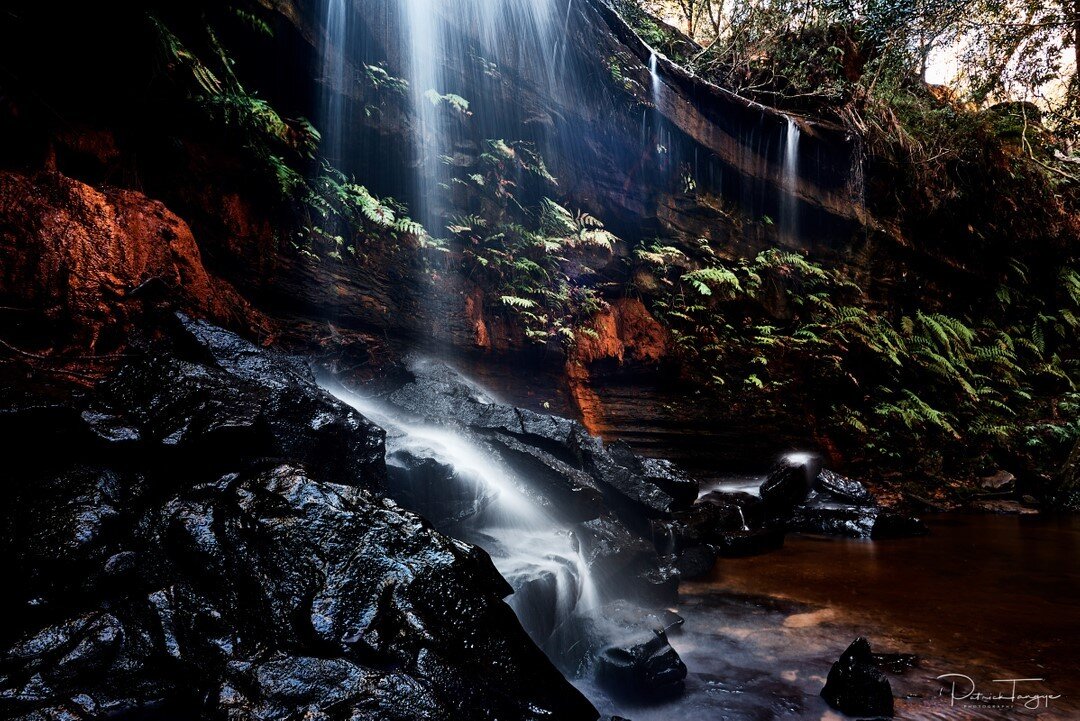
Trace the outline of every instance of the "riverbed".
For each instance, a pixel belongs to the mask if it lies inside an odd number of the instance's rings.
[[[857,635],[870,639],[875,652],[916,654],[919,666],[890,676],[899,719],[1080,719],[1080,539],[1080,517],[939,514],[925,518],[931,533],[921,538],[869,541],[790,535],[781,551],[743,559],[722,559],[709,580],[682,583],[679,611],[686,623],[669,637],[689,668],[686,695],[674,702],[652,707],[629,707],[604,701],[603,694],[583,683],[583,690],[607,713],[618,713],[640,721],[797,718],[840,719],[818,695],[831,665]],[[695,472],[708,487],[747,490],[760,483],[760,474],[777,453],[792,449],[790,438],[746,440],[747,430],[704,426],[692,400],[660,384],[617,378],[600,389],[605,415],[598,430],[609,440],[624,440],[643,454],[671,457]],[[570,394],[556,374],[509,372],[475,360],[460,365],[512,403],[580,418]],[[1012,683],[994,683],[1006,679],[1043,679],[1018,682],[1014,693],[1038,698],[974,703],[973,695],[1012,695]]]
[[[818,696],[830,666],[855,636],[868,637],[876,652],[917,654],[919,665],[901,674],[888,674],[896,699],[897,719],[1074,719],[1080,717],[1080,659],[1075,646],[1080,638],[1080,575],[1075,560],[1080,549],[1080,521],[1075,517],[1048,518],[945,515],[927,518],[932,533],[922,538],[874,542],[792,535],[780,551],[751,558],[722,560],[710,580],[682,584],[679,612],[687,621],[670,639],[690,669],[685,697],[667,706],[619,709],[634,720],[697,719],[839,718]],[[956,681],[958,698],[975,686],[979,694],[1009,693],[1013,686],[1000,679],[1044,679],[1017,683],[1017,694],[1063,696],[1030,702],[1037,710],[1007,699],[986,704],[951,698],[951,681]],[[937,676],[958,674],[944,683]]]

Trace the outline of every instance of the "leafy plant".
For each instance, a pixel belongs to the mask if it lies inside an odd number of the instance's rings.
[[[518,322],[526,339],[539,344],[572,345],[602,303],[589,281],[593,271],[583,259],[591,252],[609,257],[618,239],[605,229],[599,220],[585,212],[573,212],[546,196],[530,207],[523,203],[523,175],[550,187],[556,183],[536,150],[528,143],[491,139],[475,164],[456,179],[479,212],[452,217],[446,228],[461,247],[467,274],[494,294],[503,310]]]
[[[703,242],[691,254],[656,240],[635,250],[638,268],[658,279],[650,302],[655,314],[671,331],[685,368],[737,412],[806,417],[816,433],[855,453],[852,461],[878,473],[889,468],[937,476],[973,474],[986,457],[1012,458],[1019,452],[1052,443],[1058,456],[1078,436],[1073,403],[1068,421],[1040,420],[1061,415],[1063,409],[1047,382],[1074,391],[1076,354],[1074,325],[1080,295],[1072,267],[1057,272],[1060,306],[1033,314],[1030,306],[995,321],[985,314],[975,321],[916,307],[907,312],[887,313],[879,310],[859,285],[794,253],[770,249],[750,259],[723,261]]]

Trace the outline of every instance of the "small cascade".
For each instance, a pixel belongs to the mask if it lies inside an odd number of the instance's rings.
[[[740,530],[749,532],[750,528],[746,520],[743,510],[741,506],[736,506],[736,507],[740,521]]]
[[[783,194],[780,205],[781,209],[780,226],[781,232],[789,237],[795,237],[798,233],[798,202],[797,198],[799,179],[799,151],[801,132],[797,123],[790,117],[786,117],[786,123],[784,129],[782,168]]]
[[[456,428],[415,420],[392,405],[359,395],[339,387],[330,387],[332,393],[386,431],[387,458],[421,459],[452,470],[453,489],[441,489],[461,503],[460,491],[470,496],[468,502],[477,512],[452,529],[455,536],[479,546],[489,553],[498,571],[516,592],[507,600],[525,629],[553,659],[567,659],[581,640],[581,632],[600,605],[597,585],[569,527],[553,518],[520,490],[528,484],[511,469]]]
[[[652,101],[655,108],[659,109],[662,89],[662,84],[657,70],[658,58],[655,51],[650,53],[649,66],[649,70],[651,82]]]

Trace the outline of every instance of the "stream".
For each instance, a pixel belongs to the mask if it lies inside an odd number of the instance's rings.
[[[681,583],[678,612],[687,623],[669,639],[689,668],[686,695],[671,703],[652,707],[604,705],[603,694],[586,682],[577,682],[603,713],[617,713],[638,720],[696,719],[842,718],[818,696],[830,666],[857,635],[869,638],[876,652],[916,654],[918,667],[889,676],[897,702],[897,719],[1071,719],[1080,714],[1080,572],[1074,560],[1080,549],[1080,518],[941,514],[927,517],[929,536],[875,542],[791,534],[780,551],[742,559],[721,559],[709,580]],[[680,462],[703,477],[703,490],[750,491],[760,484],[764,467],[755,473],[749,456],[770,451],[768,441],[743,442],[744,429],[715,429],[705,436],[693,414],[679,412],[683,400],[662,386],[622,383],[616,376],[598,390],[606,411],[604,437],[628,441],[639,453],[658,455],[667,447]],[[513,372],[479,358],[459,359],[469,374],[492,387],[504,402],[576,416],[568,389],[553,374]],[[950,698],[950,689],[936,679],[943,674],[964,674],[985,694],[1009,690],[998,679],[1045,679],[1018,685],[1017,693],[1061,695],[1032,710],[1009,700],[980,705]],[[967,680],[957,677],[957,695],[963,695]],[[777,454],[789,446],[779,441],[773,450]]]

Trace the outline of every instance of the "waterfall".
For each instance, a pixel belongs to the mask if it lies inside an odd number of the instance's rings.
[[[346,0],[325,0],[324,13],[325,33],[321,50],[321,65],[322,83],[320,91],[320,127],[322,134],[322,152],[330,162],[337,165],[341,164],[344,116],[345,80],[347,56],[347,25]]]
[[[783,184],[781,206],[780,228],[781,232],[789,237],[795,237],[798,233],[798,202],[797,197],[799,178],[799,148],[801,132],[797,123],[790,117],[785,116],[782,169],[782,180]]]

